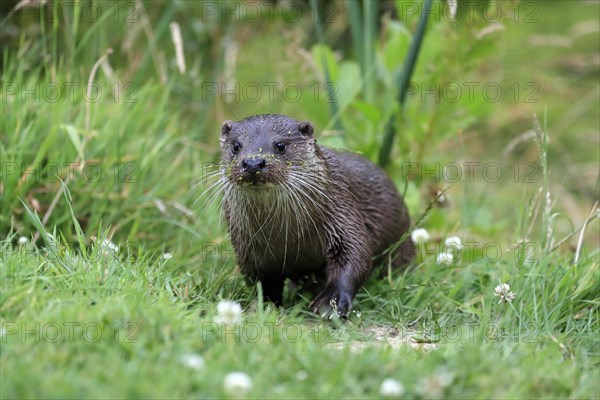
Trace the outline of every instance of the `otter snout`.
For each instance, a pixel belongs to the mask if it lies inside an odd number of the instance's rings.
[[[243,158],[239,164],[241,168],[240,174],[241,180],[238,182],[243,182],[255,185],[266,183],[269,180],[268,177],[267,163],[265,158],[261,156],[252,156]]]
[[[266,160],[263,158],[253,157],[251,158],[244,158],[241,163],[243,171],[250,175],[254,175],[258,172],[264,170],[266,166]]]

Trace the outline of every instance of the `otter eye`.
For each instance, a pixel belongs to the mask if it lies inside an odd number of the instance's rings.
[[[236,154],[239,153],[242,147],[241,143],[240,143],[236,141],[232,143],[232,153]]]
[[[279,153],[283,154],[285,152],[286,148],[286,144],[283,142],[279,142],[275,144],[275,148]]]

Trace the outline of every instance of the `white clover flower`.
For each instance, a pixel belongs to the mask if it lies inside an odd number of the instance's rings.
[[[273,393],[274,393],[280,396],[284,394],[286,389],[285,385],[281,384],[279,385],[277,385],[272,388]]]
[[[404,386],[398,381],[392,378],[386,378],[382,383],[379,390],[379,394],[384,397],[399,397],[403,395],[405,391]]]
[[[20,236],[18,240],[18,244],[22,246],[27,244],[29,240],[27,237],[23,236]]]
[[[444,397],[444,392],[446,387],[450,385],[454,379],[454,374],[451,373],[445,370],[438,370],[435,374],[430,376],[426,378],[422,378],[417,381],[416,391],[425,398],[439,399]]]
[[[308,374],[306,371],[302,370],[301,370],[296,373],[296,379],[300,381],[303,381],[307,379],[308,378]]]
[[[222,323],[229,324],[233,324],[238,323],[242,321],[242,309],[239,303],[232,301],[225,300],[219,302],[217,306],[217,314],[215,318],[215,322],[220,324]]]
[[[101,243],[102,247],[106,248],[116,253],[118,253],[119,250],[119,246],[118,246],[108,239],[106,239]]]
[[[162,257],[165,260],[169,260],[173,257],[172,253],[166,252],[168,253],[164,253]]]
[[[447,252],[441,252],[443,253],[439,253],[436,260],[438,264],[445,264],[449,265],[453,263],[454,263],[455,258],[453,253]]]
[[[226,375],[224,381],[224,391],[230,395],[238,397],[242,396],[246,394],[251,390],[253,385],[250,377],[246,374],[242,372],[231,372]]]
[[[423,228],[419,228],[414,230],[411,232],[411,237],[412,241],[416,244],[425,243],[429,241],[430,240],[430,236],[427,230]]]
[[[500,297],[500,299],[498,303],[499,304],[503,302],[510,302],[514,299],[516,295],[515,293],[510,291],[510,287],[508,284],[502,283],[495,287],[495,291],[494,295]]]
[[[198,370],[202,369],[204,367],[205,363],[203,357],[197,354],[193,353],[187,353],[189,354],[184,354],[181,358],[181,360],[182,364],[191,369]]]
[[[445,247],[453,249],[455,249],[459,251],[463,249],[462,240],[457,236],[450,236],[452,237],[448,237],[445,241]]]

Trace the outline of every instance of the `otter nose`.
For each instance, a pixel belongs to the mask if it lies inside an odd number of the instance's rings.
[[[242,167],[244,170],[246,172],[253,175],[260,171],[264,169],[266,165],[266,160],[263,158],[246,158],[242,160]]]

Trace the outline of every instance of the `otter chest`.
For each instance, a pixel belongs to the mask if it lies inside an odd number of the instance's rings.
[[[323,268],[326,261],[325,254],[326,232],[325,228],[327,216],[323,212],[312,210],[307,206],[288,200],[285,196],[271,195],[261,193],[253,194],[238,198],[226,205],[230,210],[227,214],[233,244],[239,256],[243,257],[247,266],[265,271],[279,271],[285,274],[295,274],[301,271],[313,271]]]

